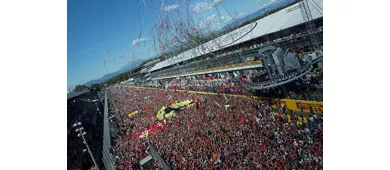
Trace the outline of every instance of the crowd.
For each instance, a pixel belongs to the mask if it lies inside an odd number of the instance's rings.
[[[245,95],[250,94],[260,96],[276,98],[285,98],[315,101],[322,101],[322,71],[312,71],[300,78],[294,80],[290,80],[301,74],[308,71],[308,67],[304,67],[301,69],[276,78],[275,80],[263,81],[263,83],[256,83],[263,77],[268,75],[263,71],[259,71],[253,70],[250,72],[237,71],[230,73],[217,73],[205,75],[192,76],[161,80],[158,85],[153,87],[165,89],[178,90],[188,90],[208,92],[221,93],[236,94]],[[283,85],[289,90],[284,93],[281,86],[271,87],[283,82],[290,82]],[[259,89],[252,89],[251,86],[257,86],[262,87]]]
[[[135,169],[139,161],[150,154],[145,140],[150,141],[161,156],[172,169],[300,169],[322,169],[322,141],[323,137],[322,126],[322,114],[303,115],[299,112],[295,113],[279,103],[271,103],[271,101],[260,101],[251,97],[233,97],[221,93],[217,95],[198,95],[185,92],[151,89],[144,89],[121,87],[110,87],[109,97],[112,134],[114,138],[111,151],[116,169]],[[194,98],[195,96],[199,97],[201,102],[194,107],[178,111],[175,116],[165,120],[169,125],[165,128],[160,130],[155,134],[140,138],[134,138],[132,135],[145,129],[158,121],[154,116],[161,107],[166,106],[174,101],[182,101]],[[140,112],[129,118],[129,113],[136,110]],[[153,165],[157,167],[161,167],[158,162],[154,160]],[[275,105],[274,109],[270,105]]]

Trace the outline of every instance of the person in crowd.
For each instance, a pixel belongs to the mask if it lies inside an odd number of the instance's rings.
[[[311,114],[314,114],[312,105],[309,105],[309,109]]]
[[[304,108],[302,104],[299,102],[298,101],[298,105],[301,111],[302,113],[304,109]]]

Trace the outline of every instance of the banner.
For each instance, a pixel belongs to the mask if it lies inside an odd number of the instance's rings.
[[[148,127],[145,131],[143,131],[133,134],[133,138],[142,138],[146,137],[147,139],[147,137],[155,134],[160,130],[162,130],[167,127],[167,123],[164,121],[160,122],[157,122]]]
[[[222,106],[215,101],[213,101],[215,105],[216,105],[221,108],[224,108]]]
[[[142,110],[146,112],[150,110],[150,106],[147,107]]]
[[[304,109],[302,110],[305,112],[310,112],[309,107],[309,105],[312,105],[314,113],[318,108],[321,111],[323,111],[323,102],[319,102],[300,100],[285,99],[279,100],[272,99],[265,97],[253,96],[254,99],[259,100],[266,100],[270,99],[273,104],[272,107],[276,107],[275,103],[278,102],[282,104],[286,105],[287,108],[292,110],[295,111],[301,111],[298,103],[300,102]],[[213,95],[217,95],[217,93],[205,92],[187,91],[190,94],[196,94]],[[227,96],[238,97],[246,97],[245,95],[227,94],[223,94]],[[154,88],[138,87],[134,86],[130,86],[128,87],[135,88],[149,89],[153,89],[162,90],[160,89]],[[185,91],[183,90],[177,90],[183,92]],[[214,102],[217,106],[220,105]],[[223,108],[222,105],[221,108]],[[175,90],[170,90],[173,91]]]
[[[309,101],[299,100],[283,99],[279,101],[281,102],[280,103],[285,105],[289,109],[296,111],[301,111],[300,107],[299,106],[299,102],[303,107],[303,111],[306,112],[310,112],[309,107],[311,105],[313,109],[313,112],[316,112],[316,109],[323,111],[323,104],[324,103],[320,102]]]
[[[163,120],[165,118],[169,118],[176,114],[174,110],[183,109],[189,108],[194,106],[196,102],[191,100],[187,100],[187,101],[180,102],[168,105],[170,106],[168,107],[163,107],[157,112],[156,117],[159,120]]]
[[[132,112],[127,115],[130,117],[132,117],[138,113],[138,109],[137,111]]]

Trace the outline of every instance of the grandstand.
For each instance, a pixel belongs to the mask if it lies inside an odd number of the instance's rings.
[[[312,49],[310,45],[310,34],[318,35],[320,42],[322,42],[322,14],[311,4],[309,4],[316,30],[308,30],[299,8],[296,8],[301,4],[297,3],[266,17],[245,26],[211,41],[205,43],[199,46],[158,63],[149,70],[153,84],[157,84],[173,78],[181,77],[186,78],[193,76],[219,73],[215,76],[234,71],[240,75],[244,74],[247,75],[259,70],[263,70],[263,66],[257,51],[264,47],[272,45],[279,47],[285,52],[288,50],[294,49],[296,53],[300,53],[307,52],[311,53],[315,52],[320,53],[323,49]],[[315,3],[322,7],[322,0],[316,0]]]
[[[288,94],[286,86],[296,90],[296,80],[305,78],[307,74],[314,74],[313,69],[318,67],[316,63],[322,60],[323,21],[322,12],[318,8],[322,9],[322,0],[314,0],[313,3],[308,3],[312,18],[310,23],[314,25],[314,28],[310,28],[301,11],[301,3],[297,3],[247,25],[170,58],[159,62],[155,60],[152,68],[149,64],[147,69],[143,69],[143,74],[149,78],[143,80],[145,86],[166,88],[173,87],[183,89],[203,86],[207,87],[210,82],[213,86],[218,86],[226,82],[241,82],[245,81],[245,87],[253,90],[258,95],[258,90],[265,89],[272,89],[276,88],[282,92],[285,98]],[[275,66],[274,55],[278,52],[278,61],[282,61],[283,68]],[[265,49],[271,47],[276,47],[266,54],[259,54],[260,49]],[[311,37],[318,37],[319,46],[313,47]],[[178,79],[180,83],[171,83]],[[215,89],[208,89],[215,92],[219,90],[214,88]],[[264,61],[269,65],[264,67]],[[144,73],[148,70],[147,74]]]

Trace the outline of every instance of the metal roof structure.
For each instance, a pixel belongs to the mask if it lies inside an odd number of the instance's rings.
[[[249,65],[245,66],[235,67],[223,69],[213,70],[200,72],[194,73],[185,74],[170,76],[163,77],[157,78],[152,78],[152,80],[157,80],[170,78],[181,77],[192,76],[206,74],[216,73],[223,72],[233,71],[249,69],[260,68],[264,66],[261,64],[252,64],[254,65]]]
[[[161,60],[160,59],[156,59],[154,60],[153,60],[143,65],[145,67],[146,67],[153,64],[157,63]]]
[[[85,94],[90,92],[91,91],[87,89],[87,90],[80,91],[78,92],[68,93],[67,96],[67,100],[71,99],[78,96]]]
[[[191,59],[216,51],[235,45],[272,33],[295,26],[301,24],[305,22],[299,7],[300,3],[297,3],[293,5],[268,16],[258,20],[252,23],[233,31],[213,40],[207,42],[194,48],[179,54],[178,55],[158,63],[148,71],[150,72],[164,68],[177,63]],[[314,4],[309,2],[310,11],[314,20],[323,16],[322,12],[323,4],[323,0],[313,0]]]

